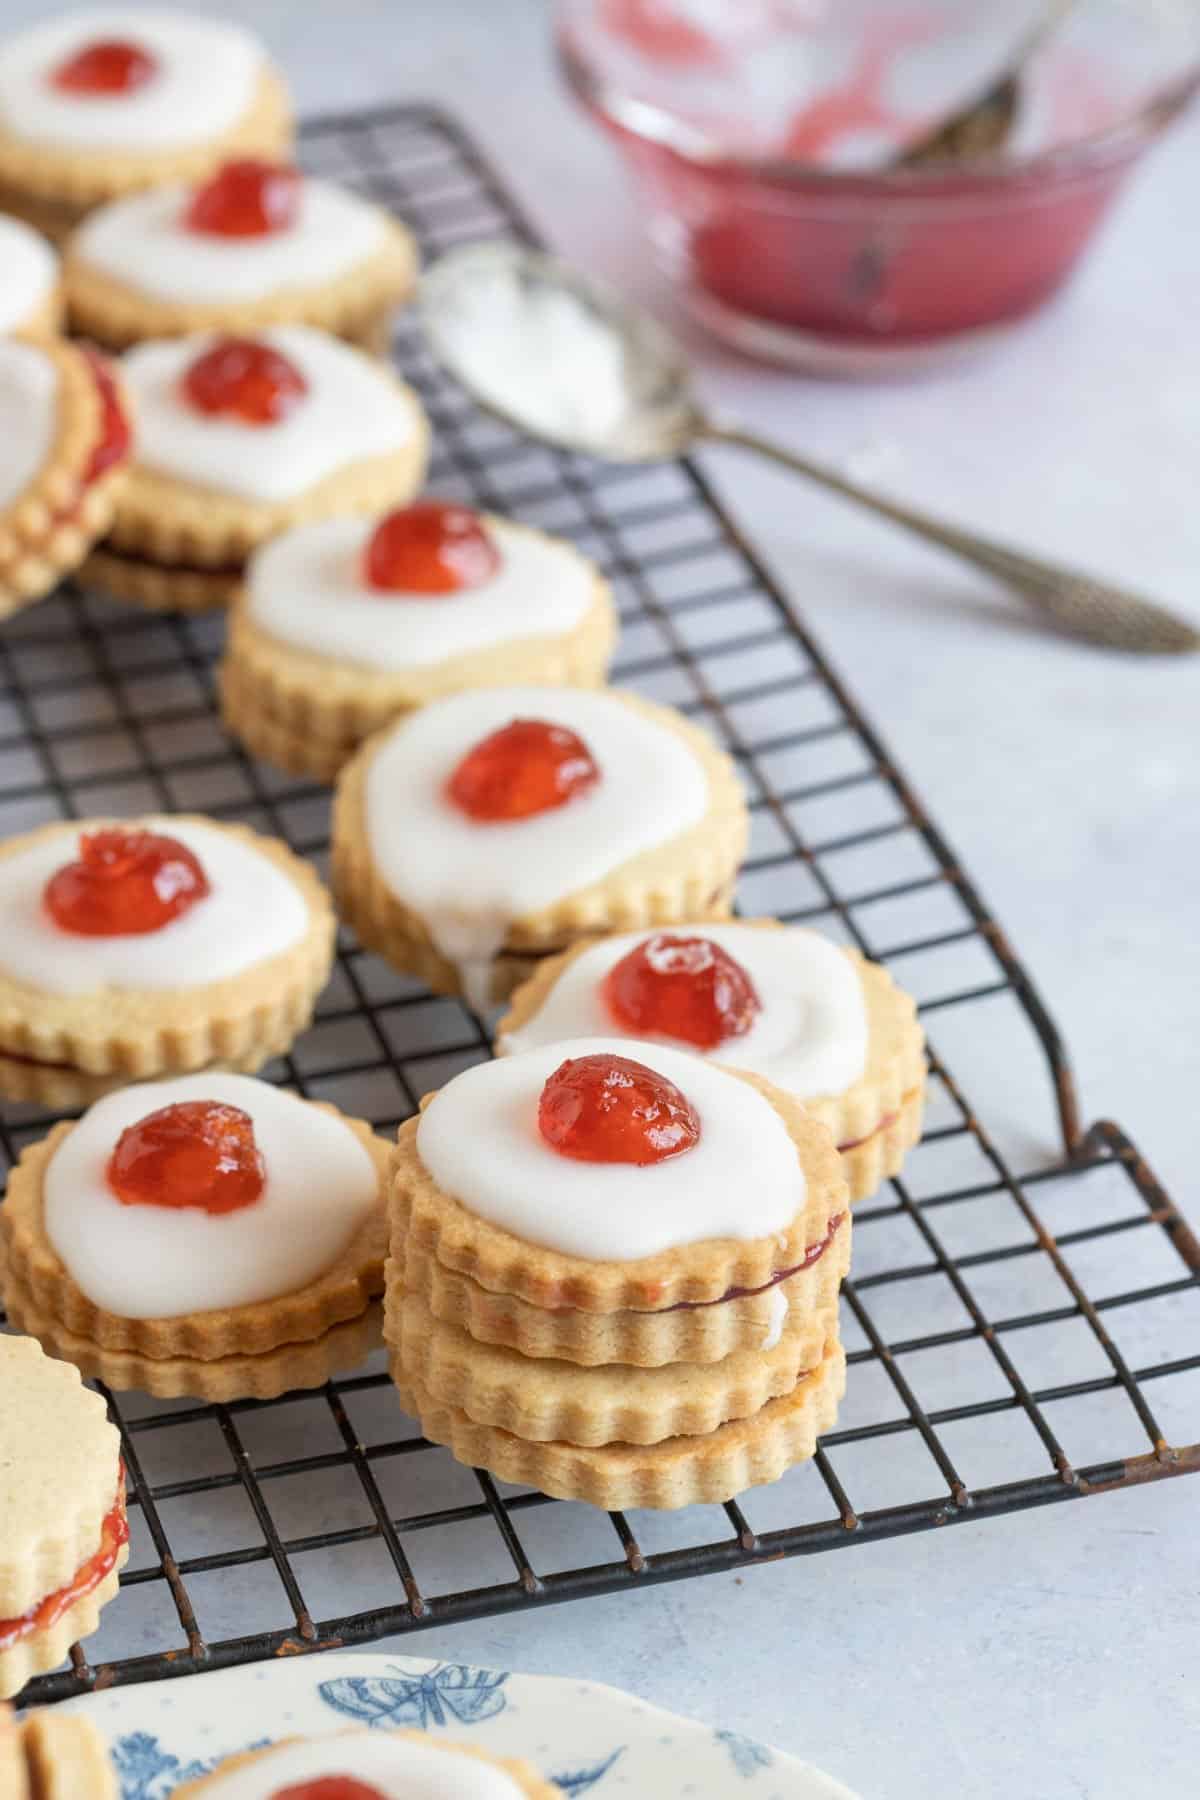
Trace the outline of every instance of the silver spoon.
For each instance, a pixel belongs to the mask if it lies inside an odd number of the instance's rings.
[[[504,242],[465,246],[442,257],[423,278],[418,302],[431,352],[480,405],[523,433],[565,449],[622,463],[673,458],[702,443],[730,443],[758,452],[993,575],[1060,630],[1111,648],[1146,653],[1180,653],[1200,649],[1200,630],[1155,603],[1083,573],[1028,555],[874,492],[836,469],[708,414],[696,396],[683,350],[655,321],[624,304],[605,288],[549,256]]]

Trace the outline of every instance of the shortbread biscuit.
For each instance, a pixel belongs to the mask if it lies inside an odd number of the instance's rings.
[[[341,519],[277,539],[251,558],[244,586],[233,609],[220,679],[224,722],[255,753],[296,773],[329,778],[372,733],[419,707],[461,690],[519,683],[592,687],[603,684],[618,630],[609,584],[568,542],[494,516],[482,515],[478,523],[502,559],[499,574],[459,593],[382,593],[352,572],[361,569],[374,525]],[[447,653],[431,660],[429,642],[433,630],[445,637]]]
[[[451,696],[375,735],[341,773],[334,803],[333,878],[343,916],[367,948],[443,993],[466,993],[477,1007],[503,999],[537,959],[565,948],[582,936],[690,918],[726,916],[749,829],[745,802],[733,764],[706,734],[674,711],[622,692],[502,687]],[[595,787],[579,801],[503,826],[484,824],[470,837],[448,799],[438,812],[420,784],[425,776],[408,777],[404,759],[415,755],[426,769],[424,745],[439,735],[432,760],[445,774],[500,726],[523,717],[573,731],[584,740],[601,773]],[[454,860],[469,841],[480,868],[463,867],[460,890],[444,897],[431,917],[385,878],[373,838],[375,829],[402,832],[408,823],[387,810],[393,770],[412,785],[410,798],[429,827],[421,849],[405,860],[405,881],[423,893],[434,825],[442,826]],[[565,891],[561,874],[545,884],[546,899],[531,906],[511,902],[512,882],[575,827],[571,818],[595,820],[594,876]],[[626,818],[644,846],[625,856],[612,845]],[[671,809],[681,787],[686,793],[688,823],[679,826]],[[476,874],[505,898],[481,896]]]
[[[497,1428],[475,1424],[461,1410],[444,1405],[407,1378],[394,1352],[391,1367],[403,1405],[418,1421],[426,1438],[449,1447],[458,1461],[556,1497],[583,1500],[612,1511],[632,1508],[673,1509],[692,1504],[725,1502],[746,1489],[778,1479],[789,1467],[813,1455],[819,1435],[833,1424],[845,1384],[845,1353],[835,1342],[816,1369],[802,1376],[791,1392],[767,1402],[758,1412],[699,1437],[675,1437],[646,1447],[619,1443],[590,1448],[563,1443],[531,1443]]]
[[[107,1418],[103,1399],[83,1387],[77,1370],[50,1359],[30,1337],[0,1336],[0,1529],[0,1698],[15,1696],[33,1675],[59,1664],[73,1642],[95,1630],[101,1608],[116,1591],[118,1571],[126,1559],[128,1538],[118,1432]]]
[[[89,1719],[55,1710],[42,1709],[25,1717],[21,1737],[29,1775],[32,1800],[119,1800],[116,1773],[101,1735]],[[8,1793],[1,1783],[0,1793]]]
[[[177,1787],[173,1800],[200,1800],[206,1795],[218,1796],[226,1777],[251,1767],[261,1770],[264,1794],[283,1781],[317,1780],[324,1775],[404,1777],[406,1763],[389,1757],[389,1747],[412,1745],[427,1767],[430,1757],[461,1758],[485,1765],[508,1778],[528,1800],[561,1800],[562,1789],[541,1777],[526,1760],[494,1757],[474,1747],[445,1741],[416,1730],[361,1730],[339,1732],[312,1739],[286,1738],[267,1748],[248,1751],[223,1760],[210,1774]]]

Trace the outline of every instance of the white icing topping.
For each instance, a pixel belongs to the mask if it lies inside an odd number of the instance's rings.
[[[16,501],[42,469],[53,448],[58,425],[57,406],[58,374],[53,362],[32,345],[6,340],[0,342],[0,508]]]
[[[767,1329],[760,1346],[763,1351],[768,1351],[777,1346],[781,1339],[789,1310],[789,1300],[782,1284],[778,1284],[769,1291],[769,1316]]]
[[[378,521],[337,517],[295,529],[270,541],[251,558],[247,572],[248,614],[261,629],[279,641],[343,662],[393,672],[425,667],[500,643],[539,635],[564,636],[578,624],[592,602],[594,578],[590,566],[567,545],[492,518],[484,525],[503,558],[496,575],[478,586],[445,595],[413,595],[371,588],[363,572],[364,552]]]
[[[754,1072],[802,1099],[841,1093],[862,1077],[866,1065],[868,1022],[861,979],[847,955],[817,932],[796,926],[774,931],[735,923],[667,927],[669,934],[710,938],[744,967],[763,1005],[749,1031],[705,1053],[673,1040],[660,1040],[726,1065]],[[603,1000],[602,985],[610,969],[637,945],[657,934],[643,931],[612,936],[584,951],[562,974],[539,1010],[525,1025],[497,1041],[501,1054],[602,1032],[642,1042],[619,1026]]]
[[[47,298],[57,279],[58,265],[55,251],[41,235],[22,220],[0,214],[0,332],[10,331],[26,323]]]
[[[436,1744],[365,1732],[338,1734],[277,1747],[269,1755],[240,1770],[211,1778],[207,1790],[213,1800],[267,1800],[282,1786],[334,1775],[347,1775],[370,1781],[389,1800],[521,1800],[522,1789],[510,1775],[494,1765],[440,1749]]]
[[[412,441],[420,422],[416,401],[383,366],[353,347],[306,326],[274,326],[253,335],[285,355],[306,379],[309,390],[280,422],[261,426],[228,415],[208,414],[188,404],[180,385],[188,369],[215,342],[215,333],[139,344],[122,358],[122,370],[132,389],[138,420],[138,462],[147,469],[186,482],[260,502],[291,500],[354,462],[399,451]]]
[[[297,217],[287,228],[260,236],[230,237],[190,230],[184,220],[193,189],[175,185],[130,195],[92,213],[75,236],[73,248],[83,262],[138,292],[162,300],[201,304],[258,300],[286,289],[314,287],[338,277],[370,257],[379,246],[386,220],[378,207],[329,182],[308,177],[301,184]]]
[[[708,804],[706,770],[686,743],[673,732],[606,693],[551,687],[511,687],[467,692],[430,705],[400,721],[372,758],[366,781],[366,832],[373,861],[389,890],[423,918],[441,954],[460,966],[474,1004],[485,1003],[487,969],[514,919],[537,912],[600,879],[636,855],[662,844],[702,820]],[[600,780],[559,808],[519,821],[480,824],[445,799],[445,784],[462,757],[482,739],[518,717],[539,719],[573,730],[583,739],[600,770]]]
[[[107,149],[150,152],[182,147],[222,135],[249,112],[265,60],[256,39],[236,24],[137,7],[75,11],[35,24],[0,43],[0,128],[23,140],[79,151]],[[125,94],[90,95],[61,91],[49,79],[59,66],[93,43],[113,39],[132,42],[155,57],[158,67],[149,81]]]
[[[120,823],[164,833],[183,843],[201,861],[211,892],[156,932],[107,937],[63,932],[43,906],[43,893],[50,876],[78,855],[78,838],[68,831],[0,859],[0,969],[13,979],[58,994],[87,994],[107,989],[160,991],[196,987],[234,976],[292,946],[308,928],[308,908],[302,892],[281,869],[250,843],[209,826],[173,818],[150,818]],[[97,829],[98,821],[87,821],[80,830]]]
[[[676,1050],[648,1044],[637,1058],[676,1084],[701,1116],[701,1138],[689,1151],[646,1167],[578,1161],[555,1152],[539,1134],[537,1106],[545,1081],[566,1058],[605,1052],[628,1055],[628,1043],[609,1036],[544,1047],[465,1070],[437,1093],[422,1116],[417,1135],[419,1156],[440,1188],[476,1214],[528,1242],[592,1260],[630,1261],[683,1245],[714,1238],[754,1239],[784,1233],[804,1204],[806,1185],[797,1150],[780,1116],[760,1092],[720,1068]]]
[[[55,1151],[44,1176],[44,1227],[51,1244],[82,1293],[103,1310],[130,1319],[172,1317],[269,1300],[296,1291],[320,1277],[344,1251],[378,1202],[379,1181],[372,1158],[344,1121],[262,1081],[247,1076],[212,1071],[130,1087],[104,1097],[89,1110]],[[183,1102],[204,1100],[233,1105],[250,1115],[267,1176],[261,1198],[243,1209],[216,1216],[201,1209],[122,1204],[107,1185],[106,1168],[121,1132],[161,1108]]]

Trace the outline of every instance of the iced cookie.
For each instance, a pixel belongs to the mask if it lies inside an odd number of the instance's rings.
[[[20,219],[0,214],[0,267],[3,271],[3,281],[0,285],[0,334],[53,335],[60,328],[63,308],[57,253],[42,235]]]
[[[234,608],[220,679],[225,722],[252,752],[295,773],[331,780],[367,736],[394,719],[453,692],[520,682],[596,686],[604,681],[617,630],[610,590],[594,565],[564,540],[466,507],[425,500],[374,519],[341,518],[299,527],[264,546],[250,558],[244,589]]]
[[[84,1104],[113,1085],[222,1064],[251,1070],[286,1049],[307,1023],[331,967],[335,924],[329,898],[312,869],[280,842],[239,827],[193,816],[120,822],[55,823],[0,845],[0,1093],[61,1108]]]
[[[416,396],[394,373],[366,353],[307,325],[269,326],[251,337],[212,335],[139,343],[119,364],[138,413],[138,448],[107,539],[89,559],[84,576],[118,596],[153,609],[194,610],[228,603],[243,578],[247,558],[260,544],[295,525],[338,516],[372,514],[410,499],[422,482],[428,450],[427,424]]]
[[[122,195],[166,183],[201,180],[230,157],[286,155],[293,135],[285,86],[255,38],[236,24],[150,8],[122,7],[73,11],[42,20],[0,41],[0,207],[19,214],[56,239],[65,235],[89,209]]]
[[[242,158],[225,164],[199,186],[175,184],[129,195],[94,211],[72,236],[66,253],[64,278],[73,329],[117,351],[139,341],[214,330],[244,335],[271,325],[298,323],[318,327],[373,349],[383,348],[392,309],[409,297],[415,283],[418,257],[411,233],[382,208],[329,181],[305,175],[293,165]]]
[[[31,1338],[0,1335],[0,1608],[0,1698],[17,1695],[31,1677],[62,1663],[71,1645],[96,1630],[102,1607],[117,1593],[118,1571],[127,1559],[128,1533],[119,1436],[99,1395],[84,1388],[76,1369],[47,1357]]]
[[[464,993],[478,1009],[505,998],[538,961],[595,932],[728,916],[733,885],[747,839],[747,813],[734,766],[703,732],[673,711],[621,692],[527,686],[474,690],[433,703],[371,738],[339,778],[334,813],[333,867],[341,911],[366,946],[443,993]]]
[[[453,1080],[401,1129],[394,1161],[385,1335],[400,1396],[428,1436],[509,1480],[612,1508],[722,1501],[813,1454],[817,1434],[832,1423],[845,1375],[838,1330],[838,1289],[849,1260],[848,1194],[832,1138],[796,1102],[761,1080],[655,1044],[634,1061],[622,1040],[591,1038],[474,1067]]]
[[[807,1111],[828,1126],[842,1154],[852,1200],[869,1197],[885,1177],[899,1173],[907,1152],[919,1140],[925,1085],[924,1039],[913,1000],[896,986],[885,969],[805,928],[759,920],[625,934],[583,944],[542,964],[517,994],[497,1033],[497,1051],[505,1054],[600,1033],[674,1044],[726,1065],[756,1073],[803,1102]]]
[[[175,1789],[175,1800],[336,1800],[392,1800],[401,1795],[421,1800],[560,1800],[562,1791],[523,1760],[496,1758],[474,1747],[442,1741],[421,1731],[353,1730],[306,1739],[295,1738],[226,1759],[210,1774]]]
[[[50,1350],[114,1387],[222,1401],[312,1387],[363,1361],[379,1339],[388,1148],[365,1124],[251,1077],[212,1072],[123,1089],[97,1102],[77,1123],[64,1123],[26,1151],[12,1174],[0,1220],[5,1304],[12,1319]]]
[[[118,498],[128,478],[132,429],[128,397],[109,364],[98,356],[58,339],[0,338],[0,620],[49,591],[82,562],[92,545],[110,528]]]

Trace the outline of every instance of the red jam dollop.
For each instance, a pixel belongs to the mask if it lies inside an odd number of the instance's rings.
[[[66,1586],[53,1592],[27,1613],[17,1618],[0,1619],[0,1655],[29,1635],[50,1630],[69,1610],[90,1593],[112,1572],[120,1551],[130,1538],[126,1514],[124,1470],[122,1466],[116,1500],[102,1522],[99,1550],[85,1562]]]
[[[190,365],[183,378],[183,392],[188,402],[201,412],[232,417],[243,423],[258,426],[280,423],[308,393],[308,381],[291,360],[270,346],[250,339],[226,337],[220,339]]]
[[[335,1774],[302,1781],[274,1791],[268,1800],[388,1800],[382,1790],[351,1775]]]
[[[691,1150],[701,1136],[701,1121],[693,1105],[673,1082],[645,1065],[625,1057],[602,1053],[567,1059],[547,1080],[539,1100],[538,1123],[542,1138],[560,1154],[582,1161],[649,1166]]]
[[[50,75],[51,85],[65,93],[90,97],[125,96],[145,86],[158,73],[159,63],[152,53],[137,43],[121,39],[103,39],[91,42],[59,64]]]
[[[125,1129],[118,1140],[107,1168],[108,1186],[123,1205],[155,1205],[172,1209],[199,1209],[217,1216],[236,1211],[258,1202],[265,1186],[265,1169],[250,1116],[239,1108],[214,1101],[188,1101],[161,1107]]]
[[[727,1040],[746,1034],[762,1007],[747,970],[711,939],[663,933],[638,944],[610,970],[603,984],[603,996],[613,1017],[626,1030],[642,1035],[663,1035],[709,1051]]]
[[[248,157],[226,162],[213,177],[195,191],[185,211],[183,221],[187,229],[200,234],[228,237],[261,237],[289,229],[297,219],[303,178],[296,167]]]
[[[58,928],[83,936],[142,935],[159,930],[211,892],[202,865],[192,851],[176,839],[147,830],[112,828],[81,834],[78,860],[65,865],[48,880],[44,893],[44,904]]]
[[[106,359],[90,347],[82,346],[82,352],[89,363],[101,402],[101,434],[83,474],[84,486],[94,482],[112,466],[124,460],[129,452],[132,436],[130,424],[123,408],[114,375]]]
[[[364,569],[368,583],[378,590],[433,596],[444,595],[479,586],[496,575],[501,559],[495,544],[475,512],[462,505],[427,500],[394,510],[382,519],[367,544]]]
[[[560,807],[594,787],[601,773],[583,739],[567,728],[536,719],[516,719],[478,742],[461,760],[446,783],[448,799],[476,822],[507,822],[525,819]]]

